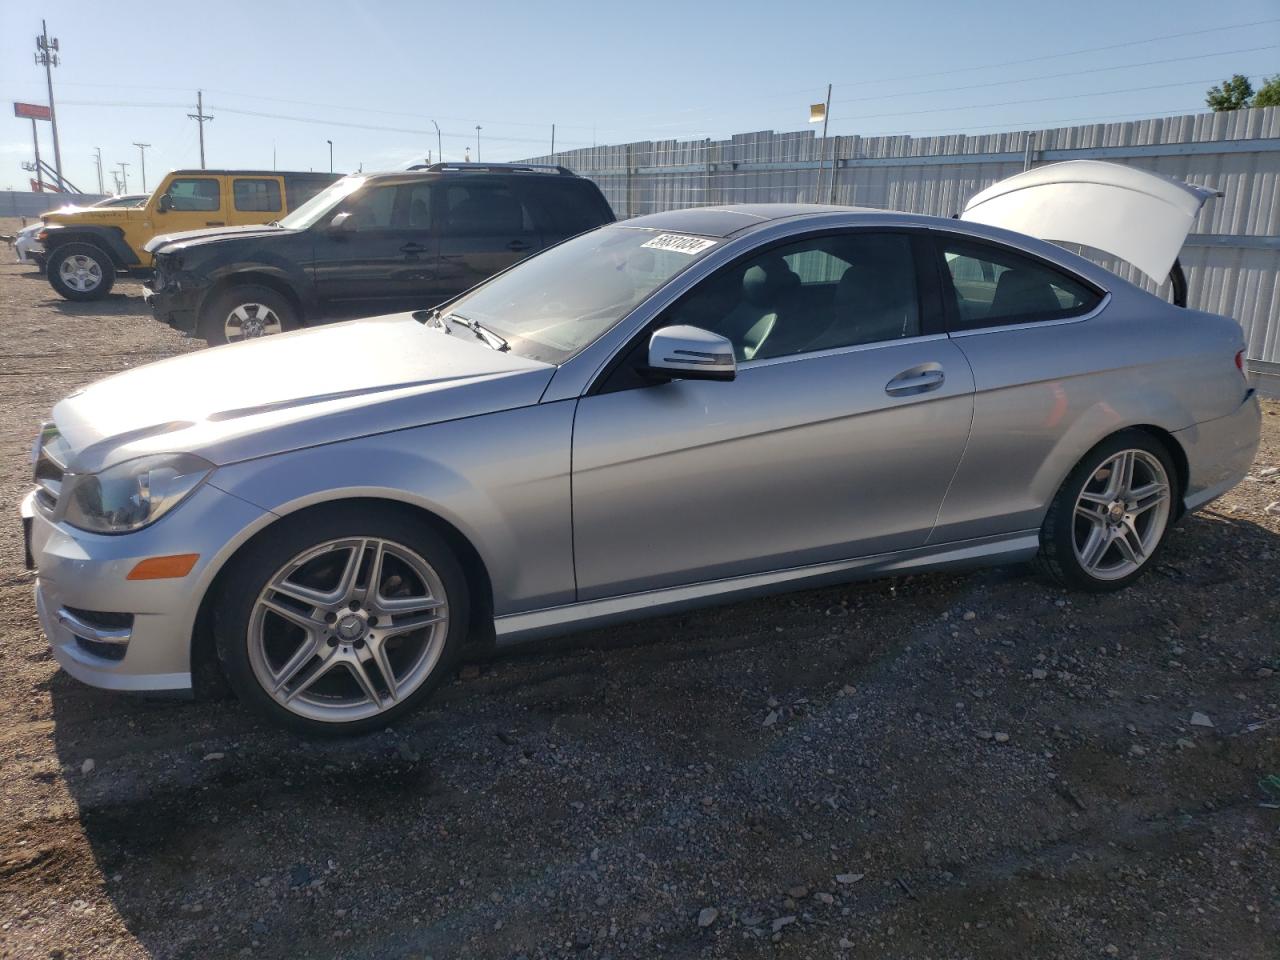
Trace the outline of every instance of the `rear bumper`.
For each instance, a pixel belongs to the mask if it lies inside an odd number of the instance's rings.
[[[1184,492],[1184,507],[1190,513],[1226,493],[1244,479],[1252,464],[1260,442],[1261,412],[1256,392],[1251,388],[1236,411],[1224,417],[1198,424],[1174,433],[1187,456],[1188,468],[1187,488]]]

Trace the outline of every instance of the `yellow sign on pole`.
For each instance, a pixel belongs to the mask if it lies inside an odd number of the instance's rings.
[[[810,104],[810,114],[809,123],[823,122],[826,118],[826,103]]]

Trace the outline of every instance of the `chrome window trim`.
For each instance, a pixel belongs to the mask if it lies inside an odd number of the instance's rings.
[[[956,338],[995,333],[1081,323],[1099,315],[1112,300],[1111,292],[1106,292],[1095,307],[1086,313],[1076,316],[1037,321],[1018,322],[953,331],[950,336]]]
[[[777,357],[744,361],[738,364],[738,371],[743,372],[802,360],[815,359],[857,353],[911,343],[921,343],[948,339],[947,333],[937,333],[898,338],[824,349],[819,351],[808,351]]]
[[[635,334],[688,290],[715,271],[741,255],[780,240],[800,240],[807,234],[839,229],[914,229],[936,234],[952,234],[974,241],[991,243],[1045,261],[1069,275],[1100,290],[1104,298],[1096,309],[1100,310],[1110,296],[1111,289],[1101,276],[1115,277],[1109,271],[1050,242],[984,225],[898,212],[873,213],[861,208],[791,216],[751,227],[719,239],[724,241],[684,272],[664,284],[595,341],[558,366],[541,399],[541,403],[584,397]],[[1088,320],[1089,316],[1011,325],[1022,327]],[[624,220],[609,226],[663,233],[662,228],[632,226]],[[1079,261],[1091,269],[1083,273],[1072,260]],[[993,332],[996,328],[981,328],[971,333]]]

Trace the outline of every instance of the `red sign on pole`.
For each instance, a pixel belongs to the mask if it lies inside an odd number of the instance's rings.
[[[21,118],[49,121],[51,120],[51,111],[48,106],[37,104],[14,102],[14,116]]]

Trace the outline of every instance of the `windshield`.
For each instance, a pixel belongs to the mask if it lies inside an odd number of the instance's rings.
[[[513,352],[548,363],[561,363],[601,336],[654,291],[713,249],[719,240],[619,226],[607,226],[566,241],[496,277],[450,305],[446,315],[477,322],[507,340]]]
[[[356,176],[341,178],[278,221],[281,227],[293,229],[306,229],[321,219],[345,199],[365,184],[368,178]]]

